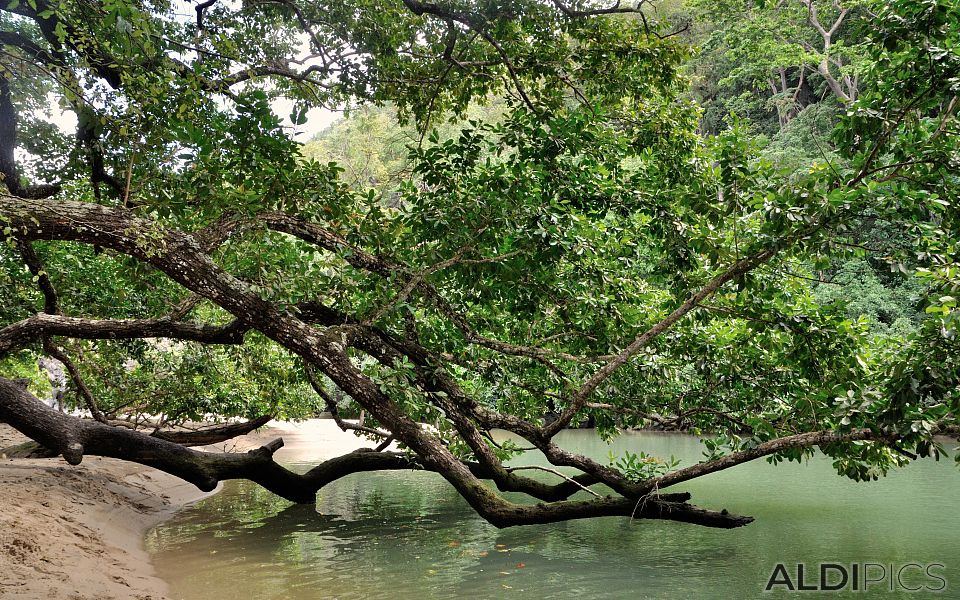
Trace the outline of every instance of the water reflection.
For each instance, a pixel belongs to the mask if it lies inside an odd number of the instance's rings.
[[[353,475],[323,489],[316,506],[293,505],[247,482],[229,482],[221,493],[183,512],[177,519],[152,531],[147,541],[161,576],[171,583],[174,597],[186,600],[239,596],[246,600],[408,598],[734,598],[758,597],[776,562],[943,562],[951,587],[939,597],[960,599],[960,513],[954,506],[960,490],[960,475],[950,462],[923,461],[878,483],[860,484],[830,476],[830,463],[820,458],[804,465],[751,464],[684,486],[701,505],[754,515],[758,522],[736,531],[719,531],[681,524],[611,518],[498,530],[480,519],[441,477],[425,472],[395,472]],[[697,440],[681,435],[636,433],[619,438],[611,449],[620,453],[626,448],[681,458],[686,465],[700,458]],[[587,431],[567,431],[559,438],[563,445],[603,460],[611,448]],[[306,434],[288,444],[286,460],[315,458],[330,447],[314,444]],[[523,457],[518,462],[532,464],[536,457]]]

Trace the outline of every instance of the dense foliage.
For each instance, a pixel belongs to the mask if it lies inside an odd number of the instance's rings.
[[[838,472],[862,480],[942,449],[934,434],[955,432],[960,405],[956,299],[960,287],[957,94],[960,90],[960,7],[955,0],[729,2],[674,5],[663,20],[653,8],[521,0],[508,3],[281,0],[241,5],[214,0],[190,7],[158,1],[12,0],[0,12],[0,165],[9,193],[0,197],[0,290],[0,367],[5,377],[28,376],[35,394],[50,394],[47,374],[35,362],[46,353],[67,365],[71,398],[106,424],[124,415],[162,415],[167,422],[238,416],[307,417],[338,403],[371,415],[361,434],[400,441],[407,465],[439,471],[486,517],[499,525],[630,512],[637,500],[674,484],[755,458],[800,459],[819,447],[834,458]],[[612,458],[610,467],[566,452],[551,441],[561,428],[587,420],[609,437],[625,426],[686,427],[706,437],[708,454],[699,465],[662,464],[644,454]],[[512,429],[558,465],[580,469],[575,487],[549,493],[502,462],[514,452],[488,438],[492,428]],[[355,108],[353,115],[304,147],[290,133],[317,106]],[[550,501],[525,513],[474,484],[476,477]],[[712,524],[743,524],[666,499],[649,514]],[[73,139],[51,124],[52,100],[78,117]],[[561,500],[597,482],[612,487],[617,499]],[[292,100],[292,115],[274,113],[278,98]]]

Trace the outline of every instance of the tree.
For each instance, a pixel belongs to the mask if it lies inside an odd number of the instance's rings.
[[[750,109],[761,113],[776,112],[778,127],[782,129],[806,107],[828,98],[841,106],[847,107],[856,100],[869,61],[863,39],[868,35],[881,3],[857,0],[791,0],[784,2],[693,2],[697,16],[705,20],[704,51],[693,67],[706,80],[700,95],[707,99],[707,104],[736,106],[744,117]]]
[[[164,3],[11,2],[1,14],[3,96],[4,156],[16,158],[18,145],[40,159],[33,170],[5,161],[6,194],[0,195],[5,297],[0,343],[6,373],[24,374],[42,352],[61,361],[92,421],[63,415],[36,400],[41,378],[0,379],[0,418],[75,465],[86,455],[110,456],[152,465],[210,490],[222,479],[248,478],[293,501],[312,502],[319,487],[348,473],[387,469],[425,469],[439,473],[486,519],[499,527],[608,515],[669,519],[717,527],[739,527],[752,519],[690,505],[688,495],[667,488],[758,458],[801,460],[819,446],[845,476],[869,480],[918,456],[940,456],[936,433],[955,432],[959,407],[955,291],[957,284],[956,144],[958,3],[902,0],[887,5],[871,48],[873,73],[836,133],[843,162],[815,164],[801,174],[785,174],[763,160],[743,126],[706,139],[697,135],[698,108],[685,99],[684,44],[637,7],[552,2],[267,2],[241,6],[203,2],[189,22],[176,17]],[[296,124],[313,105],[392,102],[401,118],[425,129],[441,115],[465,115],[472,100],[504,96],[505,114],[492,121],[468,119],[446,140],[435,134],[409,151],[412,173],[395,202],[341,180],[339,166],[306,161],[270,107],[272,97],[292,97]],[[817,302],[811,284],[817,264],[851,248],[852,223],[879,219],[898,229],[926,283],[922,292],[928,315],[914,336],[889,343],[835,302]],[[122,412],[163,414],[173,423],[206,415],[305,415],[341,394],[372,417],[357,433],[383,441],[376,450],[357,450],[297,475],[272,461],[280,440],[244,455],[199,453],[184,446],[199,437],[228,436],[251,424],[193,434],[118,424]],[[705,461],[679,468],[630,455],[605,465],[557,445],[558,432],[589,416],[605,436],[619,428],[658,421],[710,433]],[[495,427],[515,432],[557,466],[577,470],[548,484],[505,461],[520,449],[493,441]],[[53,93],[78,115],[75,143],[47,135],[36,109]],[[505,499],[482,480],[540,501],[521,505]]]
[[[403,182],[417,181],[409,160],[409,146],[434,145],[424,137],[428,130],[438,142],[456,139],[471,120],[492,123],[501,120],[504,107],[495,98],[484,104],[470,104],[464,113],[451,121],[438,123],[430,129],[437,119],[430,123],[410,124],[403,126],[398,122],[396,110],[389,106],[365,106],[336,121],[305,144],[301,151],[304,157],[323,163],[335,163],[341,170],[340,179],[352,188],[364,191],[372,188],[385,197],[397,197]]]

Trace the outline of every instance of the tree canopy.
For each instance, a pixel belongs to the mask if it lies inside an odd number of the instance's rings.
[[[801,460],[818,448],[832,458],[839,474],[865,481],[919,458],[944,454],[936,435],[956,433],[960,401],[956,298],[960,280],[957,95],[960,90],[960,5],[954,0],[898,0],[883,3],[804,0],[689,9],[711,26],[694,30],[648,3],[603,5],[590,1],[269,0],[252,4],[210,0],[195,5],[139,0],[12,0],[0,9],[0,225],[5,243],[0,250],[0,417],[73,464],[86,455],[114,456],[155,466],[210,490],[222,479],[246,477],[291,500],[310,503],[323,484],[352,472],[421,468],[439,473],[485,518],[499,527],[614,514],[669,519],[719,527],[743,526],[752,519],[698,507],[672,486],[756,459]],[[172,433],[161,426],[212,418],[303,418],[325,410],[365,410],[365,424],[339,423],[383,444],[324,462],[301,476],[272,461],[277,442],[243,455],[202,453],[184,447],[245,429]],[[681,466],[634,454],[604,464],[559,447],[556,434],[587,419],[606,437],[628,426],[682,427],[705,436],[705,460]],[[292,135],[313,107],[358,108],[362,119],[304,148]],[[774,119],[779,132],[772,142],[732,111],[743,92],[770,82]],[[35,361],[44,354],[65,365],[68,400],[89,410],[92,420],[66,416],[37,401],[51,385]],[[551,468],[552,484],[508,463],[521,447],[494,441],[493,429],[508,429],[573,476]],[[356,140],[378,128],[404,135],[357,153]],[[77,116],[72,136],[53,125],[58,107]],[[515,504],[483,482],[539,501]],[[274,113],[277,98],[293,106],[290,116]],[[804,144],[803,161],[783,158]]]

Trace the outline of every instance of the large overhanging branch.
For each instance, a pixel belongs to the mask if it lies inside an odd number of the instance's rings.
[[[159,230],[155,224],[134,217],[124,210],[67,201],[59,202],[55,205],[0,195],[0,210],[24,238],[71,240],[97,244],[129,254],[154,265],[193,291],[206,297],[258,329],[279,343],[315,364],[388,427],[399,439],[418,454],[425,467],[441,473],[483,517],[499,525],[521,524],[533,518],[528,508],[510,503],[478,483],[475,474],[448,451],[437,437],[425,431],[408,417],[370,381],[356,371],[346,356],[337,330],[324,334],[256,296],[243,284],[224,272],[199,250],[197,243],[190,237],[177,232]],[[534,516],[538,522],[611,514],[637,499],[633,498],[616,505],[603,505],[599,513],[581,503],[554,503],[546,506]],[[142,241],[145,237],[154,240],[149,248]],[[671,508],[671,514],[684,512]]]
[[[322,331],[307,324],[280,307],[259,297],[251,288],[224,271],[203,252],[195,239],[184,233],[164,229],[156,223],[135,217],[128,210],[70,201],[51,203],[0,195],[0,213],[20,237],[28,240],[43,239],[82,242],[112,249],[151,264],[188,289],[208,299],[287,349],[315,365],[388,428],[396,437],[419,456],[425,467],[438,472],[447,479],[478,513],[493,523],[505,525],[522,523],[530,515],[525,508],[507,501],[479,482],[476,476],[444,444],[437,436],[425,430],[405,413],[376,383],[359,372],[350,361],[338,327]],[[571,518],[568,514],[588,516],[580,508],[551,504],[548,513],[537,518],[560,520]]]
[[[434,471],[435,465],[404,454],[363,449],[325,461],[303,474],[294,473],[273,460],[273,455],[283,444],[280,438],[248,453],[205,453],[135,431],[110,426],[65,415],[46,406],[15,381],[0,378],[0,418],[31,438],[61,454],[68,463],[76,465],[87,455],[117,458],[150,466],[184,479],[205,491],[212,491],[220,481],[240,478],[250,480],[283,497],[298,503],[314,503],[317,491],[329,483],[352,473],[386,470],[425,468]],[[722,528],[738,527],[750,523],[752,518],[732,515],[724,511],[710,511],[687,504],[688,494],[651,494],[636,500],[625,498],[604,498],[588,501],[565,501],[527,506],[505,503],[506,508],[482,515],[499,527],[615,515],[672,520]]]
[[[276,440],[258,449],[245,453],[208,453],[190,449],[169,440],[128,429],[80,419],[63,414],[46,406],[15,382],[0,377],[0,418],[32,439],[63,456],[68,463],[78,465],[85,455],[112,457],[150,466],[184,479],[204,491],[211,491],[223,480],[243,478],[252,480],[280,496],[296,502],[314,502],[317,489],[349,473],[365,471],[410,468],[410,460],[402,455],[367,452],[354,452],[323,463],[302,475],[291,472],[272,460],[273,453],[282,446],[282,440]]]
[[[384,360],[385,344],[430,372],[430,378],[453,402],[455,407],[439,406],[447,414],[458,414],[464,410],[488,428],[502,428],[518,434],[534,444],[552,464],[577,468],[593,483],[601,482],[622,493],[630,484],[619,472],[588,457],[564,450],[552,442],[538,426],[515,416],[502,414],[482,406],[461,391],[458,385],[437,368],[442,362],[439,357],[415,341],[390,335],[374,326],[362,324],[346,315],[317,302],[308,302],[298,305],[299,316],[306,321],[333,326],[349,325],[352,342],[388,366],[393,366],[390,357]],[[400,266],[350,245],[343,239],[318,225],[280,214],[270,214],[264,219],[270,227],[278,228],[333,252],[344,252],[346,260],[357,268],[384,275],[391,273],[407,273]],[[536,481],[507,471],[490,454],[474,425],[462,421],[458,426],[458,430],[487,468],[488,474],[502,491],[521,491],[538,495]],[[435,289],[421,279],[419,284],[428,297],[441,305],[443,299]],[[470,331],[464,320],[462,331]],[[501,344],[492,340],[486,340],[485,347],[490,343]],[[456,315],[451,308],[443,313]]]
[[[446,414],[455,418],[458,431],[474,452],[480,462],[472,470],[479,476],[493,480],[501,491],[522,492],[543,500],[551,501],[567,497],[578,490],[578,486],[603,483],[619,492],[629,487],[629,482],[616,470],[601,464],[588,457],[564,450],[542,435],[540,428],[529,422],[511,415],[505,415],[483,406],[463,391],[457,383],[441,366],[443,362],[440,357],[414,340],[393,335],[369,324],[363,324],[319,302],[308,302],[298,305],[299,316],[306,321],[334,327],[347,326],[347,341],[388,367],[392,367],[401,355],[416,364],[420,386],[428,392],[425,397]],[[572,485],[568,482],[550,487],[534,479],[523,477],[503,467],[484,442],[481,430],[464,415],[468,415],[487,428],[499,428],[511,431],[532,442],[553,465],[575,467],[584,473],[575,477]]]
[[[482,432],[469,418],[477,404],[440,368],[435,356],[427,349],[412,341],[396,337],[373,326],[358,323],[320,303],[312,302],[302,306],[300,312],[301,317],[332,326],[349,326],[349,332],[344,335],[345,342],[363,351],[385,366],[391,368],[403,357],[412,359],[417,367],[417,380],[427,400],[439,408],[454,424],[460,437],[468,444],[479,461],[469,467],[475,476],[493,480],[500,490],[526,493],[539,499],[551,501],[567,497],[579,488],[604,481],[616,487],[616,479],[603,480],[588,473],[568,480],[563,484],[551,486],[530,478],[521,476],[504,467],[484,439]],[[345,423],[337,415],[336,405],[317,380],[312,366],[307,362],[306,373],[313,388],[323,397],[339,426],[344,430],[351,429],[387,438],[387,433]]]
[[[626,490],[630,483],[619,472],[588,457],[562,449],[544,436],[538,426],[512,415],[505,415],[483,406],[463,391],[454,379],[441,366],[444,360],[414,340],[393,335],[374,326],[362,324],[339,312],[318,302],[309,302],[298,305],[300,317],[309,322],[332,326],[347,326],[347,341],[388,367],[392,367],[401,355],[411,360],[417,367],[419,383],[426,392],[442,392],[442,394],[428,393],[425,397],[448,415],[456,416],[458,431],[474,452],[482,465],[483,477],[493,479],[500,490],[523,492],[541,499],[557,499],[557,493],[565,492],[565,497],[576,491],[576,487],[549,487],[536,480],[521,476],[504,468],[483,441],[481,431],[462,415],[468,415],[488,429],[499,428],[511,431],[530,441],[554,465],[576,468],[584,473],[575,478],[583,485],[603,483],[619,492]]]
[[[21,238],[76,241],[110,248],[151,264],[195,293],[211,301],[313,365],[376,417],[381,424],[416,454],[418,465],[445,477],[480,515],[497,526],[550,522],[607,515],[627,515],[688,521],[717,526],[738,526],[750,521],[744,518],[697,509],[679,501],[652,495],[655,490],[681,481],[669,478],[625,486],[622,475],[589,459],[566,452],[550,442],[541,429],[519,419],[484,408],[468,397],[450,397],[449,412],[468,411],[485,430],[501,424],[535,442],[552,464],[578,467],[587,475],[577,480],[581,486],[601,482],[610,484],[621,497],[585,501],[563,500],[527,506],[509,502],[478,481],[491,476],[503,490],[522,478],[514,472],[504,479],[495,462],[477,466],[464,463],[445,447],[442,441],[410,418],[377,384],[355,369],[345,350],[356,341],[352,324],[323,328],[314,327],[282,308],[259,297],[251,289],[216,265],[191,236],[133,216],[128,210],[68,201],[53,203],[0,195],[0,213]],[[13,406],[21,414],[6,418],[27,435],[62,452],[68,460],[78,460],[91,450],[168,469],[181,469],[185,479],[210,487],[219,476],[248,478],[271,489],[305,499],[305,494],[291,490],[301,481],[272,465],[268,449],[261,452],[263,469],[250,470],[245,463],[239,467],[234,457],[199,462],[182,447],[163,458],[140,449],[139,438],[121,438],[130,442],[124,455],[103,440],[111,438],[107,431],[144,435],[91,422],[79,427],[27,402],[29,393]],[[699,476],[796,446],[763,446],[759,453],[738,454],[683,470],[669,477]],[[804,447],[844,440],[812,437],[791,441]],[[399,339],[387,345],[408,356],[417,354]],[[475,427],[459,414],[458,432],[469,434]],[[381,356],[386,361],[394,360],[388,347]],[[564,490],[577,486],[569,481],[563,481]],[[430,367],[429,356],[418,363]]]
[[[504,423],[500,425],[524,436],[546,452],[549,446],[546,441],[568,426],[600,385],[639,352],[729,282],[753,270],[769,261],[785,248],[813,233],[818,227],[807,228],[786,236],[774,243],[738,261],[717,275],[662,320],[639,335],[617,355],[587,358],[547,349],[516,345],[478,335],[464,317],[449,304],[436,289],[423,278],[409,272],[407,268],[388,259],[365,251],[323,227],[282,213],[261,214],[261,219],[269,228],[289,234],[343,257],[352,267],[388,278],[397,279],[406,286],[414,286],[446,317],[464,334],[468,341],[510,356],[524,356],[542,362],[552,369],[551,358],[583,363],[607,361],[572,394],[568,405],[556,420],[546,425],[539,431],[533,431],[524,423],[518,423],[519,427],[511,427]],[[607,468],[583,457],[578,458],[556,447],[547,452],[567,464],[574,463],[578,467],[586,466],[588,471],[614,487],[623,482]]]
[[[152,265],[188,289],[232,313],[241,321],[258,330],[282,346],[319,366],[327,376],[385,423],[389,423],[407,445],[426,454],[435,453],[449,465],[454,459],[435,436],[428,434],[409,418],[370,380],[357,371],[348,358],[337,331],[325,332],[306,324],[283,308],[260,297],[249,286],[223,270],[202,250],[194,238],[182,232],[164,229],[157,223],[133,216],[128,210],[72,201],[47,202],[0,195],[0,213],[22,239],[43,239],[80,242],[112,249]],[[454,467],[460,477],[470,477],[466,470]]]
[[[413,340],[392,335],[374,326],[359,323],[347,316],[318,302],[309,302],[298,306],[301,318],[331,326],[347,326],[349,343],[365,352],[386,366],[392,367],[401,355],[416,363],[421,387],[428,392],[442,392],[438,394],[427,393],[427,399],[453,419],[458,432],[474,452],[482,465],[484,477],[493,479],[501,491],[519,491],[542,499],[555,497],[558,489],[546,489],[542,483],[526,477],[521,477],[502,466],[485,443],[479,430],[466,415],[470,416],[487,428],[499,428],[511,431],[530,441],[553,465],[572,467],[584,473],[577,477],[577,482],[586,485],[604,483],[620,494],[630,488],[630,483],[621,473],[590,458],[564,449],[553,443],[540,427],[516,416],[503,414],[483,406],[463,391],[454,379],[440,367],[442,360],[437,355]],[[564,487],[568,496],[576,488]]]
[[[894,434],[886,434],[867,429],[858,429],[850,432],[816,431],[779,438],[758,444],[756,447],[729,454],[725,456],[671,472],[646,482],[634,488],[633,493],[640,493],[644,490],[662,489],[706,475],[728,469],[747,462],[788,450],[833,444],[861,441],[885,441],[891,443],[898,437]]]
[[[380,412],[377,418],[421,456],[440,457],[449,469],[439,468],[480,512],[496,507],[498,513],[511,510],[470,484],[472,477],[439,443],[435,437],[426,435],[374,387],[346,365],[342,355],[336,358],[336,366],[327,351],[317,349],[318,344],[344,350],[339,341],[342,332],[322,336],[301,321],[280,313],[278,309],[254,296],[239,282],[222,272],[208,258],[198,255],[195,242],[181,234],[169,232],[164,252],[150,251],[129,237],[137,230],[155,228],[152,224],[135,219],[120,210],[78,203],[58,203],[60,209],[52,216],[48,206],[8,197],[7,201],[20,206],[10,214],[25,211],[42,222],[37,234],[102,244],[141,257],[165,271],[173,278],[238,315],[259,323],[259,327],[277,341],[319,365],[343,389],[355,388],[349,392],[371,412]],[[486,426],[501,426],[519,433],[534,443],[554,465],[575,467],[612,487],[619,493],[625,493],[631,488],[619,473],[592,460],[566,451],[549,442],[549,435],[527,422],[481,409],[471,402],[468,406]],[[499,485],[509,488],[516,474],[503,475],[494,461],[483,461]],[[354,260],[365,261],[369,270],[381,270],[385,266],[370,255],[356,254]],[[737,266],[744,269],[773,255],[776,251],[768,250]],[[706,289],[706,295],[737,274],[727,272]],[[65,215],[92,226],[78,227],[61,219]],[[332,236],[323,242],[335,248],[343,242]],[[22,226],[29,230],[36,227],[32,220],[21,220]],[[462,427],[469,440],[471,429]]]
[[[270,415],[264,415],[257,418],[242,422],[202,427],[195,429],[176,429],[170,430],[156,429],[148,435],[162,439],[184,446],[200,446],[221,443],[249,433],[267,424],[274,418]],[[119,423],[113,420],[112,425],[116,425]]]

